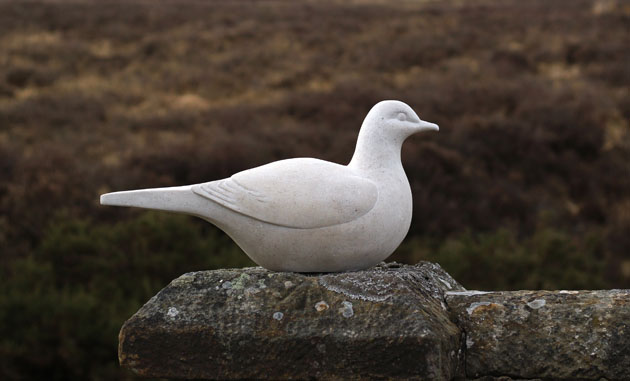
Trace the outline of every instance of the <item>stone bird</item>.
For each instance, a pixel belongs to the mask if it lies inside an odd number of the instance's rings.
[[[270,270],[301,272],[333,272],[362,269],[375,265],[390,255],[399,245],[408,232],[412,216],[412,192],[401,162],[401,148],[405,139],[411,135],[424,130],[439,130],[438,125],[421,120],[409,106],[399,101],[390,100],[379,102],[369,111],[361,127],[355,151],[350,163],[346,166],[313,158],[297,158],[278,161],[240,172],[228,178],[192,185],[116,192],[103,194],[100,199],[102,205],[128,206],[184,213],[199,217],[217,226],[230,236],[254,262]]]

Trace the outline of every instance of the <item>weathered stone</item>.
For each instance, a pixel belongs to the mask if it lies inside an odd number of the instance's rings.
[[[206,271],[184,274],[162,290],[125,323],[120,332],[119,358],[122,365],[142,376],[197,379],[366,379],[370,378],[427,379],[449,379],[463,376],[463,357],[460,330],[450,321],[443,301],[445,292],[464,289],[437,265],[428,262],[413,266],[391,264],[357,272],[313,275],[273,272],[258,268]]]
[[[630,290],[610,290],[606,291],[527,291],[483,293],[479,292],[456,292],[447,294],[446,299],[452,318],[465,333],[466,373],[470,378],[502,375],[518,378],[564,379],[569,380],[587,379],[630,380]]]

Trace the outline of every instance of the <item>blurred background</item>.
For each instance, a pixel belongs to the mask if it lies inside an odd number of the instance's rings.
[[[84,1],[0,1],[0,379],[94,380],[133,379],[117,365],[117,334],[121,324],[155,293],[183,272],[254,265],[219,229],[192,217],[100,206],[99,195],[109,191],[188,184],[212,180],[279,159],[306,155],[346,164],[351,158],[361,122],[371,106],[382,99],[399,99],[411,105],[422,118],[440,124],[440,132],[413,136],[403,147],[403,162],[414,192],[414,219],[407,239],[390,259],[411,264],[425,259],[439,263],[467,288],[488,290],[629,288],[630,280],[630,1],[587,0],[296,1]]]

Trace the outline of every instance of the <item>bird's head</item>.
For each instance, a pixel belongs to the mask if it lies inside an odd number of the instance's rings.
[[[386,100],[378,103],[372,108],[365,118],[364,125],[370,126],[369,128],[376,129],[389,136],[396,137],[396,140],[401,139],[401,142],[409,136],[418,132],[426,130],[430,130],[439,131],[438,125],[421,120],[413,110],[406,104],[400,101],[392,100]]]
[[[349,166],[364,169],[375,169],[401,165],[400,158],[401,147],[406,138],[420,131],[429,130],[439,131],[439,127],[433,123],[422,121],[412,109],[405,103],[393,100],[387,100],[378,103],[371,109],[365,118],[359,134],[356,149]]]

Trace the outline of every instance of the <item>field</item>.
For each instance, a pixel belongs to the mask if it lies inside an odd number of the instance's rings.
[[[351,1],[192,1],[56,1],[24,2],[0,1],[0,379],[133,379],[132,375],[118,368],[116,357],[117,333],[123,321],[169,281],[187,271],[253,264],[220,230],[191,217],[99,206],[99,195],[109,191],[196,183],[226,177],[238,171],[284,158],[310,156],[345,164],[350,160],[361,121],[372,105],[385,98],[406,101],[423,119],[440,124],[440,133],[415,135],[403,145],[402,160],[413,189],[414,215],[409,236],[390,260],[414,263],[420,260],[437,261],[468,289],[630,288],[630,1],[599,0]]]

